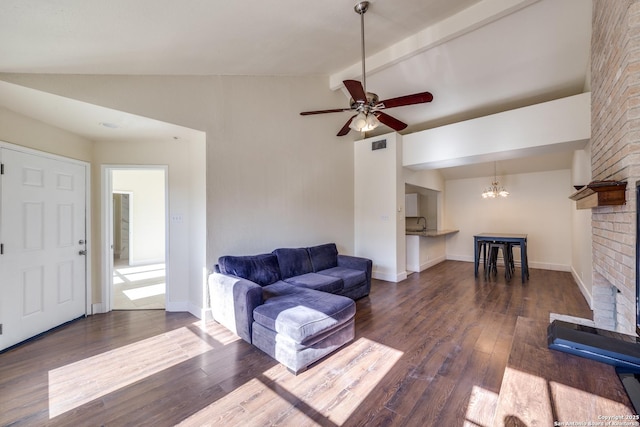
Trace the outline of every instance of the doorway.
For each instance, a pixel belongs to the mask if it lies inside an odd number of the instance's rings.
[[[118,167],[110,168],[108,175],[110,190],[108,200],[111,206],[108,210],[111,214],[109,219],[110,237],[110,267],[109,282],[110,310],[166,309],[166,232],[167,224],[166,167]]]

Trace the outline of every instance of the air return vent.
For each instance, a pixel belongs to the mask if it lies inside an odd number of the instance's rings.
[[[381,149],[385,149],[387,145],[386,144],[386,139],[382,140],[374,141],[372,143],[372,151]]]

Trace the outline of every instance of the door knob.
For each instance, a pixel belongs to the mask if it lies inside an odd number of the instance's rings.
[[[85,250],[80,250],[79,253],[79,255],[86,255],[87,253],[87,251]]]

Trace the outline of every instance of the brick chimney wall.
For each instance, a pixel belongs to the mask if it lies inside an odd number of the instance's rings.
[[[629,0],[593,0],[591,55],[591,121],[592,176],[594,180],[612,180],[627,181],[626,204],[621,206],[592,208],[593,265],[594,275],[593,279],[594,317],[596,325],[628,333],[634,334],[636,322],[635,259],[636,181],[640,179],[640,2]],[[610,308],[611,295],[615,296],[615,309]],[[606,302],[600,298],[609,298]]]

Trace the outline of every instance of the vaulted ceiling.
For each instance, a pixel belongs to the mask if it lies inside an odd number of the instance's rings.
[[[329,75],[327,90],[340,90],[343,79],[361,79],[360,16],[353,11],[355,0],[326,0],[315,2],[292,0],[239,2],[223,0],[192,0],[185,2],[166,0],[3,0],[0,4],[0,73],[207,75]],[[384,99],[427,90],[434,94],[434,103],[387,110],[394,116],[410,125],[404,133],[464,120],[588,91],[591,26],[591,1],[582,0],[373,0],[365,17],[367,88]],[[0,86],[0,106],[9,107],[14,96],[22,96],[12,88]],[[342,107],[318,105],[318,109]]]

